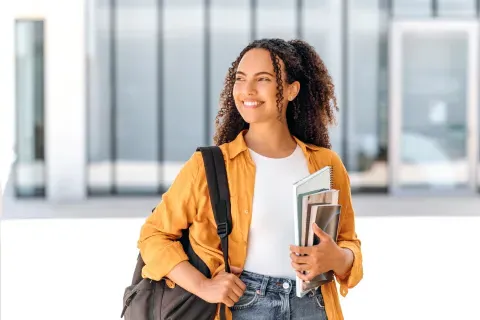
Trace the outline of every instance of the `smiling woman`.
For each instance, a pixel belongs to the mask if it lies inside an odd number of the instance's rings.
[[[295,280],[300,271],[308,271],[308,276],[314,277],[327,271],[333,271],[343,296],[363,278],[362,257],[359,240],[356,234],[348,174],[340,158],[331,148],[328,127],[335,122],[334,113],[337,107],[332,80],[322,60],[312,46],[301,40],[287,41],[275,38],[254,41],[243,49],[228,71],[220,100],[220,108],[216,120],[215,142],[223,152],[231,198],[232,231],[227,260],[234,275],[226,273],[215,223],[205,223],[214,220],[202,157],[197,151],[186,163],[158,206],[143,226],[138,244],[144,262],[143,277],[155,280],[167,278],[172,286],[176,284],[207,302],[222,305],[221,312],[222,319],[319,319],[341,320],[343,317],[335,282],[331,282],[314,289],[301,299],[295,295]],[[319,245],[310,247],[299,260],[294,253],[300,249],[293,247],[294,237],[291,190],[293,183],[325,167],[333,167],[333,188],[339,190],[339,203],[342,209],[336,242],[324,235]],[[190,264],[184,250],[176,240],[186,227],[190,230],[189,237],[193,249],[209,268],[212,278],[207,278]]]
[[[296,136],[306,142],[329,148],[331,147],[328,131],[328,126],[335,123],[335,111],[338,110],[333,84],[329,73],[322,60],[311,46],[302,41],[292,41],[288,43],[280,39],[255,41],[245,48],[229,70],[224,89],[221,95],[221,108],[216,121],[218,127],[214,140],[219,144],[232,141],[240,131],[249,127],[252,122],[263,122],[275,113],[279,118],[284,117],[290,131]],[[255,107],[255,113],[248,112],[243,101],[254,98],[259,102],[270,101],[261,109]]]

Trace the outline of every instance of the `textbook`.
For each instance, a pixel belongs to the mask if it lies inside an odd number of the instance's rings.
[[[320,241],[313,231],[312,223],[316,222],[319,227],[336,241],[337,240],[338,224],[341,208],[338,204],[339,191],[331,188],[333,184],[331,167],[327,166],[297,182],[293,186],[294,208],[294,223],[295,245],[300,246],[308,246],[317,245]],[[333,280],[333,270],[318,276],[308,283],[296,277],[296,296],[303,297],[307,292]]]

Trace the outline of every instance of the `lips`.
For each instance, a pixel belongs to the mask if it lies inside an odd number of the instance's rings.
[[[243,101],[244,108],[257,108],[263,104],[264,102],[256,100],[247,100]]]

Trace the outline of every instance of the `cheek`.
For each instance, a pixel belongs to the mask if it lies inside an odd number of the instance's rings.
[[[237,101],[240,93],[241,93],[242,89],[241,91],[241,85],[237,84],[234,84],[232,92],[233,97],[235,101]]]

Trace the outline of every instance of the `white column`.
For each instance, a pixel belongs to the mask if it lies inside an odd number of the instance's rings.
[[[0,188],[10,197],[10,192],[7,193],[5,189],[10,172],[12,163],[14,160],[15,120],[15,114],[14,95],[15,91],[14,83],[15,61],[14,56],[15,52],[14,41],[13,8],[9,2],[5,2],[0,5],[0,37],[1,41],[0,60]],[[0,198],[3,196],[0,193]]]
[[[86,195],[86,96],[85,83],[86,65],[85,42],[86,29],[85,22],[85,2],[81,0],[69,1],[62,1],[48,0],[47,8],[45,44],[46,66],[46,104],[45,108],[46,136],[46,190],[48,199],[54,201],[82,200]]]

